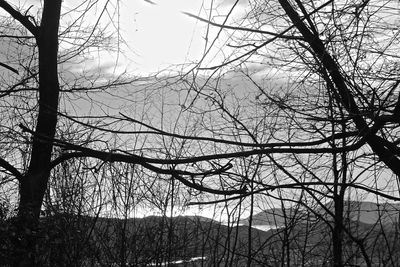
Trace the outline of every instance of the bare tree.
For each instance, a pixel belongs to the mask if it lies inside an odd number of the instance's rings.
[[[54,169],[70,161],[85,162],[77,171],[84,170],[112,182],[113,164],[124,163],[134,167],[136,174],[129,179],[149,178],[142,185],[153,191],[151,180],[165,180],[171,186],[173,200],[178,183],[188,187],[188,195],[203,192],[213,197],[200,199],[197,204],[242,201],[249,197],[251,207],[259,196],[316,204],[334,220],[324,219],[331,228],[333,243],[332,258],[336,267],[343,264],[343,235],[352,238],[362,252],[367,265],[371,265],[364,243],[353,236],[345,224],[344,213],[345,199],[352,190],[369,193],[387,199],[398,201],[398,178],[400,171],[398,148],[399,103],[397,93],[399,81],[397,55],[399,32],[394,12],[398,12],[397,4],[392,2],[373,4],[368,1],[347,2],[323,1],[249,1],[245,14],[236,11],[240,1],[221,6],[225,15],[222,21],[213,13],[219,8],[212,5],[207,19],[189,14],[208,25],[205,41],[204,57],[189,71],[175,75],[159,75],[146,80],[141,78],[127,79],[107,73],[90,72],[80,68],[74,72],[64,67],[73,62],[87,61],[93,47],[110,49],[120,39],[116,15],[120,6],[109,1],[84,1],[72,7],[59,0],[45,0],[30,7],[17,6],[1,0],[0,6],[5,13],[1,26],[6,32],[1,41],[9,48],[1,62],[4,72],[0,98],[2,111],[0,163],[4,181],[17,180],[19,192],[16,248],[14,258],[14,266],[33,266],[39,263],[35,257],[39,218],[50,177],[59,175]],[[253,264],[252,232],[250,229],[246,261],[248,266]],[[290,232],[285,232],[286,262],[290,263]],[[227,241],[223,251],[232,263],[236,260]],[[160,116],[152,120],[147,111],[159,111]],[[123,266],[126,255],[122,247],[119,257]],[[216,66],[211,58],[221,58],[219,52],[224,56]],[[117,184],[108,182],[101,185],[118,188]],[[88,19],[90,12],[94,12],[96,20]],[[334,210],[329,209],[329,200],[333,200]],[[90,108],[83,108],[82,103],[89,103]],[[372,173],[376,179],[365,179]]]
[[[197,182],[192,178],[196,176],[206,177],[229,170],[230,165],[213,167],[200,171],[183,170],[175,168],[176,164],[184,164],[197,161],[176,159],[167,149],[163,151],[157,148],[140,148],[144,146],[147,134],[155,134],[150,132],[130,131],[124,130],[135,121],[117,112],[111,114],[113,107],[104,99],[111,96],[115,99],[129,99],[133,94],[125,89],[125,96],[112,90],[119,86],[132,84],[134,79],[123,79],[119,76],[99,72],[99,69],[91,72],[80,67],[73,73],[64,67],[73,62],[82,62],[90,57],[92,49],[110,49],[110,42],[119,40],[117,19],[112,14],[118,14],[119,4],[114,5],[109,1],[85,1],[74,6],[70,6],[60,0],[54,1],[45,0],[34,4],[28,8],[24,6],[17,6],[7,1],[0,1],[0,7],[4,11],[2,19],[5,35],[1,37],[2,43],[10,49],[2,53],[5,58],[1,65],[7,72],[2,76],[3,84],[1,90],[2,125],[2,142],[0,163],[4,176],[4,182],[14,179],[18,181],[18,210],[14,262],[14,266],[33,266],[38,263],[35,259],[39,219],[45,194],[52,171],[58,165],[71,160],[83,158],[93,158],[80,167],[93,171],[93,176],[100,172],[106,174],[104,162],[124,162],[130,164],[135,164],[160,175],[167,175],[197,190],[203,190],[217,194],[235,194],[245,192],[241,189],[212,188]],[[115,145],[111,145],[110,140],[119,140]],[[90,108],[81,105],[86,100]],[[134,105],[137,99],[133,99],[129,105]],[[81,72],[80,76],[76,78],[77,72]],[[87,19],[94,16],[97,20]],[[102,26],[105,19],[109,22]],[[117,133],[121,136],[114,138]],[[55,176],[60,174],[54,171]]]
[[[366,265],[371,266],[373,257],[368,249],[368,242],[353,235],[350,227],[345,225],[347,199],[355,198],[360,192],[388,200],[398,201],[399,184],[398,129],[398,86],[399,82],[396,51],[398,46],[398,4],[390,1],[376,5],[368,1],[347,2],[343,1],[256,1],[240,2],[235,0],[231,5],[211,6],[208,18],[186,14],[208,25],[204,55],[192,72],[183,74],[183,80],[188,85],[189,99],[185,105],[194,112],[204,112],[204,127],[212,135],[231,145],[231,150],[225,152],[224,157],[261,155],[262,177],[252,182],[251,194],[266,193],[279,199],[301,199],[306,210],[311,200],[321,208],[315,215],[328,214],[329,219],[324,219],[332,234],[332,254],[330,259],[335,266],[343,266],[345,260],[343,255],[344,241],[348,237],[361,251]],[[302,197],[293,198],[293,194],[300,196],[305,192],[307,201]],[[212,126],[207,124],[207,120],[215,122]],[[278,197],[274,191],[282,192]]]

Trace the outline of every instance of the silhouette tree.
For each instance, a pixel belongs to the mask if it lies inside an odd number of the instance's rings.
[[[261,175],[249,180],[250,175],[246,175],[244,180],[251,184],[251,194],[266,194],[270,197],[303,202],[305,210],[312,199],[320,208],[315,217],[327,212],[329,219],[324,219],[332,235],[332,254],[330,258],[335,266],[344,266],[343,250],[345,238],[349,238],[360,247],[366,266],[371,266],[372,256],[368,255],[367,244],[352,235],[349,225],[345,226],[347,199],[352,199],[362,192],[398,202],[399,163],[398,144],[398,95],[399,75],[396,52],[398,46],[397,25],[398,3],[390,2],[375,5],[368,1],[345,2],[327,1],[278,1],[252,1],[244,2],[234,1],[229,5],[211,5],[209,16],[187,15],[207,25],[206,43],[203,56],[192,72],[183,75],[191,96],[185,106],[195,112],[201,111],[208,117],[202,121],[217,121],[225,126],[220,128],[208,126],[213,135],[225,140],[237,139],[229,144],[240,147],[240,152],[225,153],[227,157],[261,155]],[[205,107],[204,102],[208,103],[210,108]],[[283,192],[278,197],[276,192]]]
[[[44,197],[52,170],[56,166],[69,160],[84,158],[98,159],[92,161],[94,171],[103,166],[101,162],[122,162],[139,165],[148,170],[174,178],[195,189],[217,194],[241,194],[243,189],[209,188],[194,180],[194,176],[206,177],[226,171],[230,166],[215,167],[199,172],[181,170],[172,166],[198,161],[189,159],[178,160],[153,153],[151,158],[139,153],[113,148],[107,142],[111,134],[128,134],[122,130],[112,129],[118,121],[127,120],[121,115],[117,118],[107,114],[106,118],[96,114],[92,117],[84,113],[71,115],[79,101],[88,101],[92,108],[96,100],[92,95],[85,99],[81,95],[96,93],[100,97],[108,94],[103,93],[117,86],[131,84],[133,79],[123,79],[119,77],[103,77],[104,73],[87,73],[81,68],[82,75],[73,81],[66,71],[59,69],[72,61],[82,62],[88,57],[91,48],[101,49],[108,46],[112,35],[106,27],[101,25],[106,15],[111,18],[106,25],[116,25],[113,30],[118,32],[117,18],[110,15],[118,13],[118,5],[113,6],[110,1],[85,1],[72,8],[60,0],[47,0],[34,4],[28,8],[15,6],[7,1],[1,0],[0,6],[3,11],[4,28],[5,33],[1,42],[10,48],[2,54],[7,59],[1,64],[8,72],[2,78],[4,82],[1,92],[3,118],[2,131],[3,139],[0,164],[6,179],[17,179],[19,189],[18,212],[16,223],[15,253],[13,266],[33,266],[40,263],[35,258],[39,220]],[[68,127],[76,127],[82,126],[80,139],[69,139]],[[89,136],[94,129],[99,130],[103,135]],[[93,23],[89,17],[94,14],[97,18]]]

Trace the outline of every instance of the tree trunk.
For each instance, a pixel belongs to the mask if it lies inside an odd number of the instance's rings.
[[[343,211],[344,201],[341,195],[336,195],[334,201],[334,210],[335,208],[334,226],[332,234],[333,257],[333,266],[338,267],[344,266],[343,265],[343,253],[342,249],[343,241]]]
[[[18,215],[18,232],[19,240],[16,250],[16,257],[14,261],[14,266],[35,266],[39,265],[38,261],[35,256],[37,249],[36,243],[40,212],[45,192],[50,174],[50,163],[53,146],[51,140],[54,138],[57,121],[57,116],[59,92],[58,71],[57,67],[58,47],[58,33],[61,5],[62,0],[46,0],[44,3],[41,23],[36,38],[39,54],[39,107],[36,127],[32,147],[29,168],[20,183],[19,187],[20,195]]]

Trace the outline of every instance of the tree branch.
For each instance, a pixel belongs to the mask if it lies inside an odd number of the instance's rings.
[[[358,106],[351,92],[347,86],[344,78],[340,71],[338,64],[332,57],[321,40],[318,35],[312,33],[307,27],[292,6],[287,0],[279,0],[280,4],[292,22],[303,36],[321,62],[321,67],[325,68],[329,74],[332,81],[333,82],[340,97],[338,100],[344,107],[352,117],[353,121],[360,133],[360,136],[366,137],[366,141],[372,149],[378,156],[397,176],[400,180],[400,161],[394,154],[389,151],[378,137],[374,134],[361,114]]]
[[[173,133],[169,133],[162,130],[149,125],[120,113],[124,118],[131,122],[139,124],[148,128],[155,132],[148,132],[150,131],[142,132],[132,132],[136,134],[142,133],[149,134],[156,134],[187,140],[208,141],[216,143],[226,144],[247,147],[267,148],[278,147],[308,147],[315,146],[324,144],[336,139],[341,139],[345,137],[354,137],[359,135],[359,131],[354,131],[350,132],[334,134],[330,136],[318,140],[307,142],[285,142],[263,143],[250,143],[219,139],[210,137],[192,136],[187,136]],[[78,121],[74,120],[76,122],[84,125],[89,126]],[[124,133],[131,133],[129,132],[121,132]],[[107,129],[102,131],[108,131]],[[115,132],[110,130],[109,132]]]
[[[20,123],[20,127],[25,131],[39,138],[44,142],[48,143],[52,142],[56,146],[64,148],[66,150],[74,150],[81,153],[75,154],[77,153],[66,154],[58,159],[53,161],[51,165],[54,166],[55,162],[59,163],[65,160],[75,157],[82,157],[87,156],[105,160],[109,162],[117,162],[136,163],[144,166],[144,164],[164,164],[169,165],[184,164],[221,159],[237,158],[255,155],[282,153],[289,153],[304,154],[313,153],[317,154],[332,153],[338,153],[352,151],[359,149],[365,143],[365,139],[361,139],[357,142],[349,146],[333,148],[326,147],[318,148],[273,148],[257,149],[235,152],[216,154],[211,154],[200,156],[175,159],[167,159],[151,158],[128,153],[124,154],[118,153],[111,151],[108,152],[95,150],[66,142],[58,139],[53,139],[43,136],[38,136],[31,130]],[[171,174],[171,171],[166,173]]]
[[[203,177],[215,175],[222,173],[228,170],[233,165],[228,164],[219,169],[209,171],[201,173],[195,173],[172,169],[164,169],[153,165],[148,163],[140,157],[128,158],[124,157],[123,159],[117,160],[109,153],[94,153],[74,152],[61,155],[51,163],[51,168],[53,168],[57,165],[66,160],[74,158],[83,157],[90,157],[99,159],[105,162],[113,162],[117,161],[121,162],[138,164],[149,170],[159,174],[163,174],[170,175],[185,185],[191,188],[204,192],[220,195],[225,195],[246,194],[246,188],[237,189],[231,190],[225,190],[215,189],[208,187],[202,185],[195,182],[193,178],[196,176],[203,176]],[[181,175],[184,175],[192,177],[192,182],[186,179]]]
[[[17,70],[14,68],[4,63],[0,62],[0,66],[1,66],[17,74],[19,74],[18,70]]]
[[[232,30],[239,31],[243,31],[262,34],[269,35],[276,37],[287,39],[298,40],[303,40],[303,37],[301,36],[284,35],[284,33],[288,32],[288,30],[294,27],[290,27],[283,32],[282,33],[278,33],[249,28],[240,27],[236,26],[232,26],[216,23],[212,21],[205,19],[193,14],[186,12],[181,12],[184,14],[188,16],[196,19],[200,21],[219,28]]]
[[[22,14],[11,6],[8,2],[4,0],[0,0],[0,7],[2,8],[16,20],[22,24],[25,28],[37,38],[38,36],[38,27],[32,23],[29,19],[29,17]]]
[[[197,205],[206,205],[222,203],[239,199],[250,196],[250,195],[255,194],[271,191],[271,192],[277,189],[295,189],[304,190],[304,186],[308,187],[311,186],[334,186],[334,185],[351,188],[359,189],[382,197],[394,201],[400,201],[400,198],[395,196],[389,195],[378,190],[372,189],[362,185],[351,183],[342,183],[336,184],[332,182],[302,182],[300,183],[292,183],[280,185],[269,185],[264,188],[259,189],[252,192],[247,192],[239,196],[235,196],[228,198],[224,199],[220,199],[209,201],[190,202],[187,204],[188,206]]]
[[[1,167],[8,171],[13,175],[19,180],[21,180],[23,176],[17,169],[8,162],[2,158],[0,158],[0,167]]]

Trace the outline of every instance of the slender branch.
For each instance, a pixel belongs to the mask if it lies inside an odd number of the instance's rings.
[[[257,51],[268,44],[273,42],[279,38],[285,38],[287,37],[286,33],[293,29],[296,26],[292,25],[283,31],[279,33],[271,33],[273,36],[272,38],[264,42],[259,45],[253,45],[254,47],[255,48],[233,59],[215,66],[210,67],[198,68],[200,70],[215,70],[219,68],[223,67],[239,60],[246,57],[249,57]],[[332,2],[334,0],[330,0],[323,4],[308,15],[309,17]],[[208,23],[212,23],[211,21],[203,19],[194,15],[189,13],[184,13],[187,15]],[[224,28],[230,28],[230,26],[226,26],[225,24],[215,24],[214,26],[220,27],[221,29]],[[243,28],[237,28],[239,29],[256,32],[258,30]],[[306,17],[301,18],[301,20],[307,19],[306,18]],[[266,34],[270,32],[264,32],[264,34]]]
[[[220,190],[207,187],[198,184],[194,182],[190,182],[182,177],[183,176],[176,175],[174,175],[172,176],[181,182],[185,185],[189,187],[197,190],[203,192],[220,195],[241,195],[246,194],[247,190],[244,186],[243,188],[236,190]]]
[[[214,138],[209,137],[187,136],[171,133],[166,132],[132,118],[120,113],[124,118],[132,122],[137,123],[150,129],[155,131],[150,133],[149,131],[143,132],[124,132],[127,133],[133,133],[137,134],[141,133],[152,134],[157,134],[177,138],[187,140],[210,141],[210,142],[241,146],[248,147],[268,148],[277,147],[300,147],[315,146],[330,142],[331,141],[337,139],[341,139],[344,137],[358,136],[360,132],[356,131],[343,133],[334,134],[331,136],[326,137],[322,139],[308,142],[286,142],[264,143],[250,143],[233,141]],[[115,131],[110,130],[111,133]],[[107,129],[102,131],[108,131]]]
[[[31,36],[27,36],[23,35],[23,36],[16,35],[0,34],[0,38],[4,38],[17,39],[32,39],[35,37]]]
[[[362,185],[351,183],[343,183],[335,184],[332,182],[302,182],[301,184],[297,183],[293,183],[280,185],[267,185],[263,188],[242,194],[240,196],[236,196],[228,198],[209,201],[190,202],[186,205],[190,206],[197,205],[206,205],[222,203],[235,200],[244,198],[249,196],[253,194],[257,194],[265,192],[271,192],[277,189],[295,189],[304,190],[304,186],[308,187],[311,186],[331,186],[335,185],[344,186],[348,188],[353,188],[358,189],[380,196],[389,200],[400,201],[400,198],[390,195],[384,193],[378,190],[372,189]]]
[[[18,70],[17,70],[14,68],[4,63],[0,62],[0,66],[1,66],[17,74],[19,74]]]
[[[216,27],[224,29],[228,29],[238,31],[243,31],[262,34],[268,35],[272,35],[272,36],[286,39],[303,40],[303,37],[301,36],[284,35],[284,33],[288,32],[288,30],[286,30],[282,33],[278,33],[267,31],[249,28],[242,27],[232,26],[216,23],[207,19],[205,19],[196,15],[186,12],[181,12],[184,14],[188,16],[196,19],[200,21]]]

